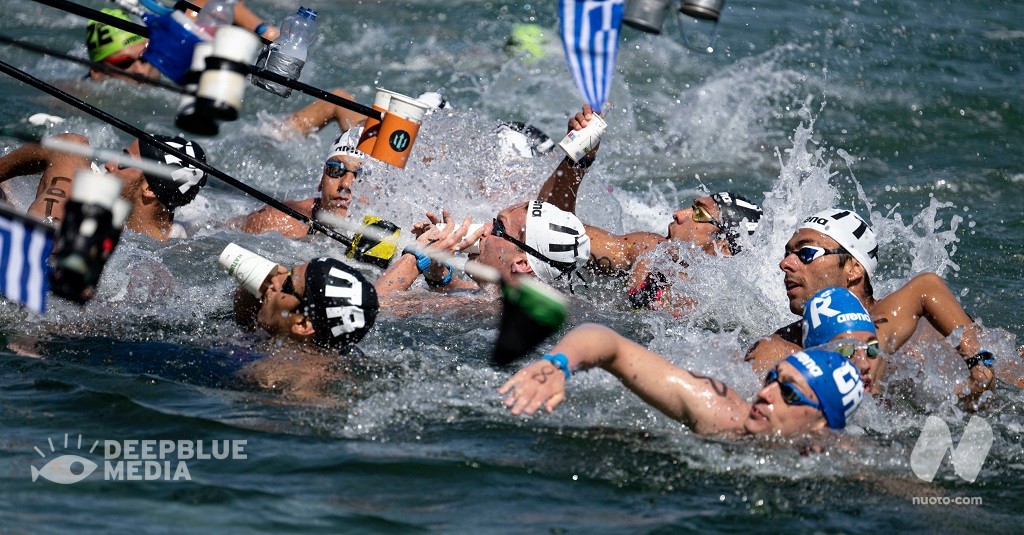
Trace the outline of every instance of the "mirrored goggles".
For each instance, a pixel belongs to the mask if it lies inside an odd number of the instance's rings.
[[[691,208],[692,213],[690,218],[697,223],[708,223],[714,225],[720,229],[724,228],[720,222],[711,216],[711,214],[701,205],[694,204]]]
[[[345,166],[342,162],[332,161],[325,162],[325,168],[324,173],[331,178],[339,178],[348,173],[352,174],[354,179],[358,180],[362,175],[368,172],[368,170],[362,167],[355,169],[351,169]]]
[[[785,251],[784,258],[790,255],[796,255],[799,260],[804,264],[809,264],[815,260],[824,256],[837,254],[848,253],[845,249],[841,247],[832,249],[828,249],[820,247],[806,245],[796,250],[786,249]]]
[[[839,339],[832,341],[825,345],[828,349],[837,353],[847,358],[852,358],[857,350],[864,350],[870,359],[876,359],[881,353],[880,345],[878,340],[872,340],[868,342],[863,342],[853,339]]]

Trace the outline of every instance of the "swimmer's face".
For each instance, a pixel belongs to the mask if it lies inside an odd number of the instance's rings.
[[[132,201],[142,185],[144,178],[143,172],[137,168],[124,166],[111,162],[107,162],[103,165],[107,172],[121,180],[123,184],[122,196]],[[134,158],[140,158],[139,141],[135,139],[127,148],[122,151],[124,154]]]
[[[838,352],[844,356],[849,355],[849,360],[859,372],[864,385],[865,391],[876,396],[880,390],[880,380],[884,374],[885,362],[884,354],[877,348],[878,340],[876,334],[869,331],[850,331],[836,336],[829,344],[829,350]],[[869,353],[869,349],[876,355],[873,359]],[[874,348],[867,348],[871,344]],[[840,345],[845,347],[839,348]]]
[[[305,273],[308,266],[308,262],[294,267],[290,272],[279,266],[277,271],[270,279],[269,284],[261,297],[259,310],[257,316],[257,324],[272,336],[297,336],[308,319],[298,310],[301,304],[300,298],[305,294]]]
[[[140,75],[152,80],[160,79],[160,71],[140,57],[148,45],[148,40],[129,46],[113,54],[102,62],[130,73]],[[108,74],[90,70],[90,78],[101,80],[107,78],[116,78],[134,82],[131,78],[117,74]]]
[[[668,227],[668,239],[674,241],[683,241],[691,243],[709,253],[714,253],[716,245],[720,249],[727,250],[727,245],[725,241],[719,239],[720,229],[716,222],[720,221],[720,208],[709,195],[695,199],[691,207],[675,211]]]
[[[317,190],[321,193],[321,204],[323,208],[341,217],[346,216],[353,198],[352,188],[359,178],[363,171],[363,164],[360,159],[352,156],[336,156],[328,159],[322,171],[322,176]]]
[[[480,252],[476,259],[480,262],[497,269],[505,276],[510,276],[522,274],[532,274],[533,271],[529,264],[527,254],[519,249],[516,245],[503,238],[492,234],[493,224],[489,223],[485,225],[485,232],[479,242]],[[496,219],[502,223],[508,235],[521,241],[525,241],[526,211],[527,203],[523,202],[512,206],[499,212]]]
[[[777,380],[766,383],[760,391],[751,406],[743,428],[749,433],[755,434],[776,433],[786,435],[820,429],[827,425],[823,413],[819,410],[807,405],[797,404],[790,405],[785,399],[787,389],[794,388],[811,402],[818,403],[818,399],[801,373],[786,361],[780,361],[774,369],[778,376]]]
[[[851,268],[856,261],[847,262],[845,266],[840,266],[840,256],[836,254],[827,254],[819,257],[806,264],[794,253],[806,245],[826,249],[835,249],[841,247],[835,240],[816,230],[803,228],[796,231],[786,245],[784,256],[779,265],[784,274],[784,282],[791,311],[795,314],[802,315],[805,303],[818,292],[826,288],[833,287],[848,288],[847,267]]]

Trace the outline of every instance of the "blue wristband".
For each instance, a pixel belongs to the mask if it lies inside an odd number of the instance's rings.
[[[403,254],[410,254],[415,257],[418,271],[422,274],[430,267],[432,261],[428,256],[412,247],[408,247],[403,250]]]
[[[264,21],[255,27],[254,32],[258,36],[262,37],[264,33],[268,30],[268,26],[266,22]]]
[[[568,359],[566,355],[562,353],[552,355],[548,354],[543,356],[543,360],[550,362],[562,370],[567,381],[571,375],[571,372]]]
[[[428,286],[435,287],[444,287],[448,285],[452,282],[454,270],[450,263],[445,263],[445,267],[447,267],[448,271],[446,275],[439,281],[432,280],[428,278],[424,275],[424,280],[427,282]]]

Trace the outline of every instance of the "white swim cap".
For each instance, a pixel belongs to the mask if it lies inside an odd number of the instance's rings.
[[[868,276],[872,276],[877,264],[877,255],[878,249],[876,236],[867,223],[853,211],[835,208],[822,211],[806,218],[798,229],[806,228],[818,231],[832,238],[850,253],[865,269]]]
[[[564,211],[549,203],[536,200],[527,203],[525,243],[546,258],[549,263],[528,254],[528,261],[535,274],[543,281],[550,282],[564,274],[570,275],[588,262],[590,254],[590,241],[583,224],[574,214]]]
[[[334,142],[330,148],[327,160],[340,155],[355,157],[361,159],[367,158],[367,154],[357,149],[358,141],[363,131],[363,125],[357,125],[341,134]]]
[[[426,115],[429,115],[435,111],[443,109],[451,109],[449,102],[438,92],[432,91],[423,93],[417,97],[417,100],[429,106]]]

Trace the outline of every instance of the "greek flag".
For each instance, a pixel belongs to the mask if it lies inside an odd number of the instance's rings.
[[[37,314],[44,314],[49,286],[49,267],[47,262],[52,250],[55,232],[53,227],[22,214],[18,214],[7,207],[0,205],[0,290],[6,298],[20,303]]]
[[[624,0],[559,0],[559,6],[561,35],[570,70],[584,97],[595,112],[600,112],[606,101],[611,83],[617,53],[619,32],[622,23],[624,8]]]

